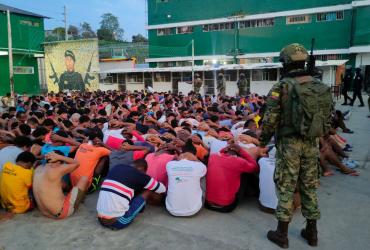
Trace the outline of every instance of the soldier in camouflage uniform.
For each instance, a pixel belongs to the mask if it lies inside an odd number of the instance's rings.
[[[85,85],[81,74],[75,71],[75,63],[76,59],[74,53],[70,50],[66,50],[65,53],[65,61],[66,69],[67,69],[60,77],[59,84],[58,82],[59,87],[59,91],[68,90],[74,90],[85,91]]]
[[[274,85],[270,91],[267,100],[267,106],[263,121],[263,125],[261,137],[261,146],[266,146],[269,142],[272,136],[275,135],[277,152],[276,158],[276,168],[274,178],[277,190],[278,204],[276,211],[276,216],[278,220],[277,231],[269,231],[267,235],[268,239],[283,248],[288,248],[289,244],[288,239],[288,226],[293,214],[293,194],[298,186],[301,197],[302,205],[302,214],[307,220],[306,229],[302,230],[301,234],[308,242],[312,247],[317,245],[317,237],[316,220],[320,219],[320,214],[316,190],[318,186],[319,170],[318,165],[319,149],[318,138],[307,138],[294,132],[293,124],[290,124],[293,118],[287,116],[291,115],[288,110],[290,105],[288,96],[291,92],[286,83],[289,79],[310,81],[310,79],[314,80],[305,69],[305,63],[308,59],[308,54],[306,50],[302,45],[296,44],[291,44],[283,49],[280,54],[280,60],[283,64],[283,77],[280,82]]]
[[[223,97],[225,94],[225,84],[224,75],[223,73],[219,73],[217,79],[217,88],[218,94],[222,95]]]
[[[237,84],[239,91],[239,96],[245,96],[247,94],[248,90],[247,91],[248,85],[247,87],[248,83],[248,82],[246,78],[244,73],[241,73],[238,81]]]
[[[194,92],[198,94],[200,93],[200,90],[203,84],[202,79],[201,79],[199,74],[197,72],[195,75],[194,88]]]

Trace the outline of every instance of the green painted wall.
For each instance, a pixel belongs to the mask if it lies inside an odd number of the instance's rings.
[[[148,19],[149,25],[178,22],[208,19],[230,16],[237,12],[243,11],[247,15],[288,10],[310,8],[333,5],[347,4],[353,2],[350,0],[257,0],[259,1],[253,0],[168,0],[168,2],[161,2],[161,0],[148,0],[148,8],[149,14]],[[227,3],[227,7],[225,7],[225,3]],[[170,19],[167,15],[171,15]]]
[[[15,74],[14,79],[15,92],[18,93],[37,94],[39,91],[39,81],[37,60],[34,56],[35,51],[43,51],[42,43],[44,42],[44,22],[42,18],[30,17],[21,15],[11,14],[12,40],[14,51],[13,62],[15,66],[29,66],[34,67],[34,74],[25,75]],[[9,69],[8,56],[0,56],[0,95],[3,95],[10,91],[9,84]],[[6,13],[0,12],[0,50],[4,50],[7,51],[8,44],[7,21]],[[21,24],[21,20],[35,22],[39,23],[39,27],[24,25],[26,24]]]
[[[26,16],[21,15],[11,14],[11,19],[13,48],[35,50],[39,51],[42,50],[42,44],[44,41],[44,23],[42,18],[38,18]],[[0,13],[0,48],[8,48],[7,31],[7,21],[6,14]],[[38,27],[30,26],[22,24],[21,23],[22,20],[26,21],[37,22],[41,25]]]
[[[352,11],[349,10],[344,12],[344,20],[325,22],[316,22],[316,15],[311,15],[311,23],[288,25],[286,23],[286,17],[275,18],[275,23],[273,27],[258,27],[254,28],[240,29],[239,44],[242,53],[278,52],[281,48],[287,44],[295,42],[301,43],[308,47],[310,46],[311,38],[316,38],[316,45],[315,49],[335,49],[348,48],[350,45],[350,40]],[[202,32],[202,26],[195,26],[193,33],[163,36],[157,36],[157,30],[149,30],[149,41],[150,39],[149,53],[151,58],[162,57],[187,56],[191,56],[191,48],[190,43],[193,38],[195,42],[195,55],[229,55],[234,48],[235,31],[233,30],[206,32]]]
[[[354,9],[354,16],[355,16],[353,24],[353,46],[355,46],[370,45],[370,6],[364,6],[366,7],[362,7]]]

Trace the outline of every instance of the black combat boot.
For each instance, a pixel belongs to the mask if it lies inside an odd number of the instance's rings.
[[[306,240],[309,245],[315,247],[318,245],[317,228],[316,220],[307,220],[306,228],[301,230],[301,236]]]
[[[287,248],[289,247],[288,232],[288,228],[289,222],[278,221],[277,231],[269,231],[267,235],[267,237],[268,239],[282,248]]]

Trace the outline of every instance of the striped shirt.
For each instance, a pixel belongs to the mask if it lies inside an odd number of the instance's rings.
[[[144,189],[150,190],[159,193],[164,193],[166,190],[165,186],[161,183],[131,166],[125,165],[117,165],[110,170],[108,175],[102,184],[97,204],[97,209],[99,216],[110,218],[123,216],[128,211],[131,200]]]

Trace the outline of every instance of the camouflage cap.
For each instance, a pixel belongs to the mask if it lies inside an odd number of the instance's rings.
[[[74,53],[70,50],[66,50],[64,56],[67,57],[69,56],[70,57],[74,60],[72,61],[75,61],[75,57]]]
[[[307,51],[302,44],[294,43],[283,48],[280,53],[280,62],[287,64],[294,62],[301,61],[307,61],[309,56]]]

